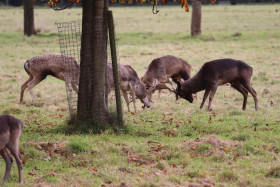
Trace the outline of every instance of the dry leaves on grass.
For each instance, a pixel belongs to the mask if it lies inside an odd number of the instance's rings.
[[[189,187],[215,187],[215,183],[211,181],[212,180],[205,178],[201,178],[203,179],[200,179],[196,182],[189,183],[188,186]]]
[[[211,145],[212,147],[212,149],[207,149],[205,155],[209,156],[214,154],[215,155],[221,155],[230,151],[233,149],[241,148],[243,144],[241,144],[243,143],[238,141],[224,140],[220,139],[213,135],[207,138],[197,138],[194,140],[188,141],[187,140],[186,145],[191,151],[195,152],[199,151],[197,149],[200,145],[205,144]],[[236,159],[238,156],[235,157],[235,158]]]
[[[128,158],[128,161],[131,162],[135,163],[137,166],[144,165],[148,165],[152,163],[154,161],[150,160],[146,159],[148,158],[143,158],[143,156],[139,155],[138,155],[132,151],[125,147],[124,148],[123,146],[122,151]]]

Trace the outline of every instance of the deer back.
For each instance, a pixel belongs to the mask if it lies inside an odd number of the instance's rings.
[[[178,80],[182,78],[186,80],[190,78],[191,67],[187,62],[180,58],[171,55],[167,55],[153,60],[149,65],[147,70],[141,80],[144,82],[147,87],[152,86],[156,78],[159,82],[164,82],[169,78],[170,78]],[[183,75],[184,77],[181,76]]]
[[[28,73],[41,78],[41,80],[45,79],[47,75],[50,75],[62,80],[64,80],[64,74],[67,73],[73,72],[75,76],[79,76],[79,66],[74,58],[61,55],[51,54],[46,54],[48,55],[43,55],[34,57],[27,61],[24,67]]]

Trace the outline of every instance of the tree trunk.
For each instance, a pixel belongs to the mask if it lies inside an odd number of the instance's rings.
[[[78,121],[85,122],[93,123],[98,122],[106,123],[108,119],[107,118],[108,111],[106,97],[105,81],[107,77],[106,71],[107,65],[107,49],[108,29],[107,22],[108,0],[83,0],[82,5],[83,3],[82,39],[81,50],[81,65],[79,89],[78,98],[78,102],[77,115]]]
[[[23,0],[24,10],[24,35],[29,36],[34,35],[32,34],[36,34],[35,30],[34,21],[34,15],[33,0]]]
[[[192,36],[196,36],[201,35],[201,1],[199,0],[197,0],[192,2],[192,12],[191,29],[191,34]]]
[[[230,1],[231,5],[236,5],[236,0],[232,0]]]

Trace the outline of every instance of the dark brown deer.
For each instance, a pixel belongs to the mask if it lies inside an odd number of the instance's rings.
[[[218,60],[211,61],[204,64],[196,75],[190,79],[182,83],[177,83],[177,88],[175,92],[176,94],[192,103],[193,101],[192,94],[200,91],[205,90],[202,102],[200,108],[202,108],[207,97],[210,93],[209,99],[209,103],[208,108],[209,112],[211,109],[211,104],[214,96],[216,92],[218,86],[228,83],[234,88],[242,94],[244,98],[243,105],[242,109],[245,110],[247,101],[248,91],[252,94],[255,104],[255,109],[258,110],[257,97],[257,93],[252,87],[250,83],[253,72],[253,68],[248,65],[240,60],[228,59],[220,59]]]
[[[171,84],[174,92],[175,89],[172,83],[169,79],[170,78],[176,83],[181,81],[181,79],[186,80],[190,78],[191,71],[191,67],[187,62],[180,58],[173,56],[169,55],[154,59],[149,65],[147,70],[143,77],[141,79],[142,81],[145,85],[150,95],[156,90],[167,89],[171,91],[171,89],[165,84],[167,83]]]
[[[120,80],[120,88],[122,92],[126,102],[128,108],[128,112],[130,112],[129,104],[130,104],[129,98],[127,93],[130,92],[134,106],[134,113],[137,113],[136,104],[136,98],[140,99],[140,101],[145,105],[143,106],[148,108],[150,107],[150,103],[148,98],[148,94],[145,88],[145,86],[141,81],[138,76],[136,72],[131,66],[127,65],[123,65],[119,64],[118,67],[119,76]],[[109,92],[114,86],[113,73],[112,68],[112,64],[107,64],[108,70],[108,82]]]
[[[19,176],[19,182],[22,183],[22,163],[20,155],[18,146],[19,142],[19,139],[22,131],[23,125],[20,120],[12,116],[8,115],[0,115],[0,153],[6,163],[6,168],[4,178],[4,182],[8,180],[12,165],[13,161],[11,155],[10,157],[10,153],[15,157],[18,168]]]
[[[52,54],[48,54],[46,55],[36,56],[25,62],[24,68],[29,76],[29,78],[21,87],[20,100],[20,104],[23,100],[24,92],[27,87],[33,101],[35,101],[35,97],[34,97],[32,89],[49,75],[53,76],[61,80],[65,81],[71,95],[73,88],[76,93],[78,93],[79,76],[80,70],[79,66],[74,58],[60,55]]]

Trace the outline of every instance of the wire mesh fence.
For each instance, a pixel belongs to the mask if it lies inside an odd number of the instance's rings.
[[[78,69],[72,67],[68,57],[74,58],[80,65],[81,44],[82,34],[82,21],[69,21],[71,22],[56,23],[58,30],[59,41],[61,54],[65,57],[63,61],[64,66],[69,70],[65,75],[65,79],[71,80],[73,82],[79,82],[81,78],[75,79],[77,78],[76,74],[81,72],[76,70]],[[93,87],[104,86],[105,92],[104,102],[106,102],[108,111],[109,118],[117,120],[118,118],[118,123],[122,123],[122,106],[117,107],[116,94],[114,90],[112,90],[109,96],[105,93],[108,91],[108,80],[106,77],[104,85],[97,84],[93,85],[88,85],[89,89]],[[66,84],[66,92],[68,101],[69,109],[70,114],[71,118],[75,120],[77,115],[78,99],[78,93],[74,91],[72,84],[68,85]],[[83,120],[87,122],[91,121],[92,110],[90,102],[91,103],[96,95],[86,95],[87,100],[86,103]],[[84,71],[86,75],[86,79],[97,79],[92,74],[92,70],[96,64],[91,64],[90,67],[86,67]],[[109,47],[110,42],[108,42],[107,49],[107,53],[102,56],[107,58],[107,63],[112,63],[111,53],[110,46]],[[92,34],[95,35],[88,38],[95,37],[100,34],[104,35],[101,27],[99,32],[99,29]],[[105,73],[107,78],[107,64],[106,66]],[[116,52],[112,53],[116,56]],[[116,85],[114,81],[114,88]],[[87,92],[83,94],[88,94]],[[97,92],[93,94],[98,94]],[[119,76],[118,75],[113,76]]]
[[[82,21],[69,21],[71,22],[56,23],[58,30],[59,41],[61,54],[62,55],[66,57],[73,57],[80,65],[80,59],[81,41],[82,25]],[[70,85],[66,85],[66,91],[68,102],[70,114],[72,118],[76,115],[77,111],[77,109],[78,93],[72,91]],[[65,75],[64,75],[66,79],[72,79],[76,77],[77,80],[72,80],[78,82],[79,82],[79,77],[75,76],[73,76],[78,73],[76,68],[71,67],[71,62],[68,60],[71,58],[63,58],[63,63],[65,68],[66,67],[69,71],[65,72]]]

